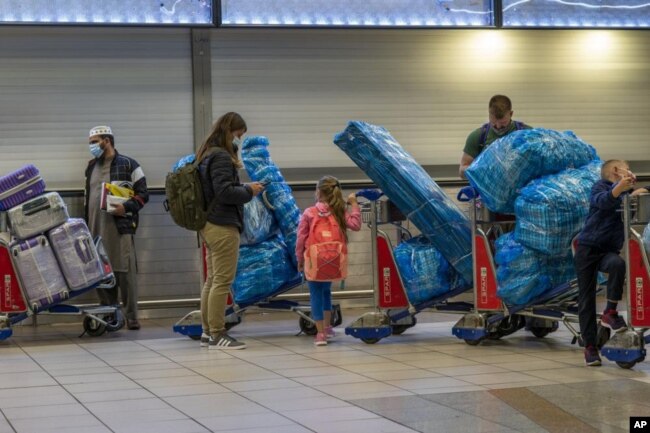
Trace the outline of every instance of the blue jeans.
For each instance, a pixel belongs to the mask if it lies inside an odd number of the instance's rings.
[[[324,319],[324,311],[332,311],[331,290],[332,282],[324,282],[308,281],[307,283],[310,291],[311,311],[311,316],[314,320],[319,321]],[[324,325],[329,327],[329,324]]]

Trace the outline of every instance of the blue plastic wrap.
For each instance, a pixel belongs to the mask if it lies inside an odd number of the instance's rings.
[[[264,241],[277,233],[279,229],[270,210],[265,205],[260,194],[244,205],[244,229],[240,237],[240,245],[253,245]]]
[[[520,190],[533,179],[549,174],[557,173],[565,169],[581,167],[598,158],[595,149],[569,131],[565,132],[537,128],[515,131],[495,141],[479,155],[465,172],[472,186],[479,190],[483,202],[491,211],[501,213],[513,213],[516,198]]]
[[[431,243],[425,236],[418,236],[400,244],[394,248],[394,257],[409,299],[412,304],[419,304],[452,290],[463,287],[469,288],[469,286],[435,247]]]
[[[268,151],[269,141],[265,136],[252,136],[245,139],[242,148],[242,160],[249,176],[253,181],[270,182],[265,189],[265,197],[273,209],[271,210],[278,224],[290,253],[290,257],[295,267],[297,265],[297,260],[294,253],[297,239],[297,231],[300,215],[300,210],[292,194],[291,188],[287,185],[284,178],[277,167],[271,159]]]
[[[300,275],[293,264],[288,249],[281,236],[277,235],[259,244],[240,247],[236,277],[232,287],[235,301],[239,305],[255,303],[278,293],[282,286],[289,282],[300,279]]]
[[[177,161],[172,167],[172,172],[176,172],[182,167],[188,164],[190,164],[194,163],[196,159],[195,154],[191,154],[184,156]]]
[[[570,250],[572,239],[582,228],[589,209],[589,201],[591,188],[600,178],[600,169],[602,162],[598,160],[580,168],[565,170],[559,173],[542,177],[532,181],[522,189],[515,202],[515,212],[516,218],[515,239],[523,245],[546,255],[561,255]]]
[[[432,243],[435,247],[463,277],[467,282],[472,280],[471,234],[470,223],[466,216],[425,171],[400,145],[385,128],[358,121],[351,121],[344,131],[335,136],[334,143],[346,153],[357,165],[397,206]]]
[[[515,241],[513,233],[508,233],[498,238],[495,244],[496,252],[494,259],[497,266],[497,279],[498,283],[497,294],[507,305],[519,305],[526,304],[539,295],[553,287],[550,276],[545,273],[544,257],[527,248]]]

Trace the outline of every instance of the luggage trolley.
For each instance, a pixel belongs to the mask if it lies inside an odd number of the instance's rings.
[[[259,296],[245,303],[237,304],[229,294],[226,312],[226,321],[225,326],[227,330],[241,323],[244,311],[249,310],[267,312],[288,311],[299,315],[299,328],[301,332],[311,336],[316,335],[317,331],[315,322],[310,315],[310,306],[286,299],[272,299],[275,297],[303,285],[304,281],[301,277],[285,283],[272,293]],[[202,333],[202,322],[200,310],[194,310],[183,317],[173,325],[173,331],[189,337],[194,340],[199,340]],[[339,326],[342,322],[342,316],[339,304],[332,304],[332,326]],[[202,246],[203,266],[203,275],[207,274],[206,251]]]
[[[119,306],[95,306],[83,307],[62,303],[71,298],[97,288],[113,288],[115,284],[115,278],[109,261],[100,238],[95,240],[95,247],[101,260],[104,278],[99,282],[77,290],[66,292],[65,298],[59,303],[55,302],[48,306],[30,305],[27,301],[13,255],[9,252],[10,235],[6,228],[6,212],[0,212],[0,271],[3,276],[3,289],[0,295],[0,340],[5,340],[13,334],[12,326],[30,317],[38,315],[80,315],[84,316],[83,324],[84,332],[92,336],[99,336],[107,331],[112,332],[122,328],[125,321]]]
[[[371,230],[372,282],[375,310],[364,314],[346,327],[345,333],[359,339],[368,344],[373,344],[388,336],[401,334],[417,323],[416,314],[425,309],[432,309],[443,312],[467,313],[473,306],[465,302],[448,302],[449,299],[470,289],[467,288],[456,289],[417,304],[411,304],[393,255],[393,247],[389,235],[384,231],[379,229],[380,224],[396,226],[398,241],[409,239],[412,235],[400,224],[407,219],[389,199],[379,200],[383,195],[382,191],[375,189],[365,189],[357,193],[357,197],[361,197],[366,200],[360,204],[363,222],[367,223]]]
[[[485,339],[497,339],[511,334],[524,327],[540,339],[557,330],[560,320],[574,336],[573,343],[579,340],[579,332],[574,326],[578,321],[578,309],[577,304],[578,290],[577,279],[562,284],[533,299],[528,304],[513,306],[505,305],[497,295],[496,267],[494,263],[492,243],[502,232],[501,225],[514,222],[514,216],[495,214],[482,205],[475,189],[471,187],[465,187],[458,193],[458,200],[470,202],[470,216],[472,227],[472,240],[474,299],[475,309],[461,318],[452,329],[453,334],[470,345],[477,345]],[[598,328],[599,347],[603,345],[607,339],[606,328]]]
[[[650,193],[631,197],[627,193],[624,198],[622,207],[625,232],[624,254],[627,276],[626,280],[627,296],[627,321],[628,327],[626,331],[614,334],[604,345],[601,350],[602,355],[609,360],[617,363],[620,367],[628,369],[633,367],[637,362],[641,362],[645,359],[646,353],[645,344],[650,343],[650,335],[644,335],[650,327],[650,263],[640,235],[633,226],[647,225],[650,221]]]

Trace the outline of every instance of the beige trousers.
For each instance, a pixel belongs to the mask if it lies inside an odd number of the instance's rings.
[[[240,234],[237,227],[217,225],[208,222],[201,232],[207,251],[207,276],[201,294],[201,312],[203,333],[213,335],[217,334],[225,329],[225,310],[230,289],[236,273],[239,250]]]

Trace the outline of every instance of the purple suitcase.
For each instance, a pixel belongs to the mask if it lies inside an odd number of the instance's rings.
[[[64,223],[69,217],[66,206],[59,194],[55,192],[50,192],[31,199],[21,204],[10,209],[7,213],[9,218],[12,234],[19,239],[28,239],[45,232],[52,228]]]
[[[35,166],[30,164],[25,166],[20,169],[0,178],[0,210],[6,210],[43,193],[45,189],[45,184],[40,175],[39,171]]]
[[[88,228],[84,220],[74,218],[49,231],[47,235],[64,276],[71,291],[75,291],[87,288],[101,281],[104,277],[102,264]]]
[[[22,284],[23,292],[30,308],[35,311],[46,309],[63,301],[68,298],[68,288],[52,249],[47,239],[43,234],[34,238],[14,243],[10,246],[12,259]]]

